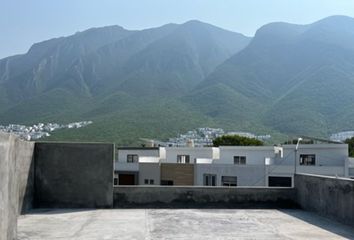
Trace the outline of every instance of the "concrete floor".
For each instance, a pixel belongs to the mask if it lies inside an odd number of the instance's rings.
[[[18,224],[18,240],[39,240],[62,239],[72,240],[115,239],[210,239],[317,239],[354,239],[354,229],[311,213],[300,210],[277,210],[237,209],[116,209],[112,210],[41,210],[20,217]]]

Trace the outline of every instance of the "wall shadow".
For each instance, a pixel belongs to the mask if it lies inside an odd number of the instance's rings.
[[[325,230],[333,233],[347,239],[354,239],[354,228],[348,225],[343,224],[331,219],[321,216],[314,212],[311,212],[303,210],[299,211],[300,210],[284,209],[278,209],[283,213],[289,215],[303,221],[307,223],[318,227]]]

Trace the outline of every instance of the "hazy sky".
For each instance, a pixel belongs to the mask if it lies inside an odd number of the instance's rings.
[[[331,15],[345,15],[354,17],[354,0],[0,0],[0,58],[19,53],[25,53],[33,43],[55,37],[64,36],[92,27],[111,25],[119,25],[128,29],[141,29],[161,25],[172,22],[181,23],[193,19],[197,19],[230,30],[252,36],[259,27],[269,22],[280,21],[303,24],[312,22]]]

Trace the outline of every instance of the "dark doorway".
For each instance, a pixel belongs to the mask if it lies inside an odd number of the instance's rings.
[[[269,187],[291,187],[292,185],[292,178],[290,177],[283,177],[269,176],[268,180],[269,184],[268,183]]]
[[[135,185],[135,175],[133,174],[119,174],[119,185]]]
[[[167,186],[171,186],[175,184],[174,183],[172,180],[161,180],[161,185]]]

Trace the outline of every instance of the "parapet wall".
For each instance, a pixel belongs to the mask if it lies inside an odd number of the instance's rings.
[[[114,144],[86,144],[64,143],[38,143],[23,141],[13,135],[0,132],[0,240],[12,240],[16,239],[17,231],[17,218],[19,214],[23,214],[34,207],[63,207],[67,208],[80,207],[93,207],[101,208],[113,206],[113,170],[114,148]]]
[[[295,198],[295,190],[292,188],[256,188],[258,187],[248,188],[239,187],[235,188],[223,187],[201,187],[155,186],[122,186],[114,188],[114,207],[118,208],[123,207],[196,207],[200,208],[205,207],[221,207],[232,208],[255,207],[259,206],[264,208],[271,207],[293,207],[297,205],[293,201]]]
[[[295,185],[298,204],[305,210],[313,211],[326,217],[354,226],[354,180],[324,176],[301,174],[297,174],[295,177]]]
[[[2,133],[0,131],[0,240],[11,240],[16,239],[17,225],[17,216],[21,213],[23,213],[32,207],[33,191],[33,153],[34,143],[22,141],[13,135]]]
[[[36,208],[109,208],[113,206],[113,178],[114,144],[86,143],[53,143],[36,143],[35,148],[35,194],[34,203]]]

